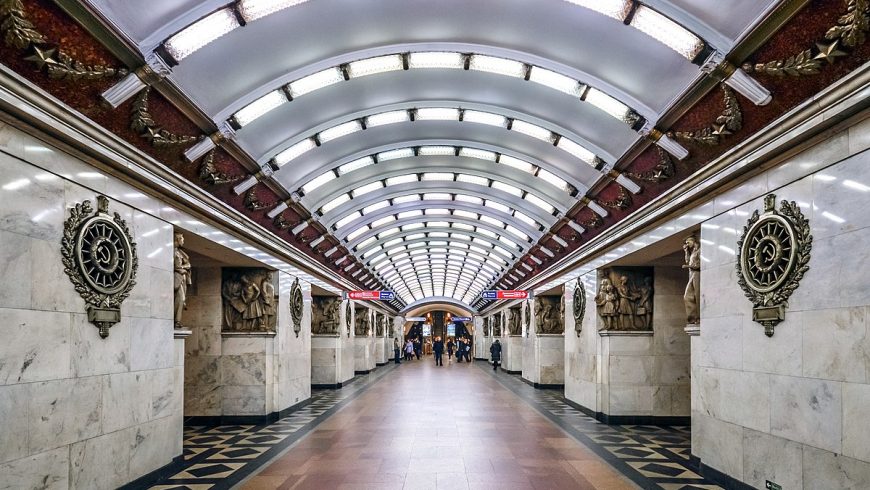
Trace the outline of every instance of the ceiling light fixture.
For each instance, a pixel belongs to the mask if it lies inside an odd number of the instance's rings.
[[[464,55],[456,52],[413,52],[409,54],[409,68],[415,69],[418,68],[433,68],[462,69],[464,66]]]
[[[276,108],[289,101],[281,91],[273,91],[254,101],[234,114],[233,119],[239,127],[243,127]]]
[[[529,81],[543,85],[550,88],[578,98],[582,92],[582,90],[585,86],[576,80],[561,74],[534,65],[530,70]]]
[[[690,61],[694,59],[704,48],[704,41],[691,32],[669,18],[653,9],[644,5],[639,5],[634,13],[630,25],[660,42]]]
[[[288,84],[288,90],[292,97],[295,98],[331,85],[344,81],[344,77],[338,67],[332,67],[327,69],[320,71],[297,80]]]
[[[276,155],[273,160],[276,165],[282,166],[317,146],[315,140],[312,138],[308,138],[289,147]]]
[[[185,58],[215,40],[239,27],[240,24],[231,6],[217,11],[197,21],[171,37],[163,44],[166,51],[177,63]]]
[[[364,76],[394,71],[399,71],[403,70],[403,59],[401,55],[397,54],[389,55],[368,58],[352,62],[347,65],[347,71],[350,78],[358,78]]]

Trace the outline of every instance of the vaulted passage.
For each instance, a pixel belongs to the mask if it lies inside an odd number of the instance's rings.
[[[309,489],[328,488],[431,489],[440,488],[618,489],[656,486],[673,489],[695,484],[700,488],[716,488],[688,468],[689,427],[609,426],[598,422],[568,405],[558,390],[537,390],[503,372],[493,373],[488,363],[449,363],[437,368],[429,356],[368,375],[341,389],[316,391],[307,407],[272,425],[250,426],[189,427],[185,438],[186,468],[159,485],[209,485],[222,489],[241,482],[241,489]]]

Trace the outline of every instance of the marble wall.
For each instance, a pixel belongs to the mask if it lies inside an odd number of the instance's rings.
[[[565,397],[570,400],[592,411],[600,411],[601,401],[606,395],[605,385],[601,382],[600,351],[601,338],[598,334],[598,325],[594,299],[597,288],[597,273],[593,271],[581,277],[586,293],[586,307],[579,336],[576,331],[576,323],[573,316],[573,295],[576,286],[576,280],[566,284],[565,353]]]
[[[135,479],[170,463],[182,450],[182,367],[178,361],[181,341],[173,338],[172,225],[127,203],[111,199],[110,212],[117,212],[126,220],[138,248],[138,282],[121,308],[121,321],[112,327],[107,339],[100,338],[96,327],[87,321],[86,306],[63,271],[60,248],[64,222],[72,206],[112,189],[134,195],[132,189],[95,171],[86,164],[0,122],[0,271],[0,329],[3,333],[0,356],[0,482],[7,488],[111,488]]]
[[[565,384],[565,342],[563,334],[538,334],[536,328],[535,301],[531,301],[530,310],[531,320],[528,330],[528,335],[522,339],[522,349],[523,353],[521,366],[523,379],[536,385],[556,386]]]
[[[863,266],[870,257],[870,169],[870,123],[866,120],[741,185],[741,194],[726,194],[715,199],[717,214],[702,224],[702,316],[700,336],[692,337],[692,452],[705,464],[753,486],[763,487],[766,479],[788,488],[869,488],[870,480],[870,345],[867,341],[870,312],[870,277]],[[813,239],[810,268],[789,301],[786,317],[769,339],[762,326],[752,321],[752,306],[736,283],[735,252],[738,236],[752,211],[763,208],[762,195],[773,191],[779,200],[795,200],[809,220]],[[794,173],[808,167],[813,173],[793,181]]]
[[[346,303],[351,300],[345,300],[340,303],[339,316],[340,326],[338,335],[313,335],[311,341],[311,384],[318,386],[335,386],[345,383],[355,376],[355,362],[356,350],[353,325],[355,315],[351,307],[350,329],[346,317]]]

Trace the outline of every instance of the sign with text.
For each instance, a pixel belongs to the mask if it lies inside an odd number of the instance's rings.
[[[395,299],[395,293],[392,291],[387,291],[371,290],[369,291],[352,291],[348,292],[348,298],[354,300],[375,300],[387,301]]]
[[[429,324],[423,324],[423,336],[426,337],[432,336],[431,335],[431,325]]]
[[[410,322],[422,322],[426,321],[426,317],[422,317],[412,316],[411,317],[407,317],[406,316],[405,321]]]
[[[470,317],[452,317],[452,320],[455,322],[459,321],[460,322],[469,322],[473,319]]]
[[[447,323],[447,336],[450,337],[455,337],[455,324],[451,323]]]
[[[517,299],[529,299],[529,292],[526,290],[486,290],[481,292],[481,298],[490,300],[501,299],[506,299],[510,300]]]

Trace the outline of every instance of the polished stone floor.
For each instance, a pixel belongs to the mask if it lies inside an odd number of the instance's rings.
[[[244,489],[363,488],[377,489],[406,488],[580,489],[663,488],[669,490],[720,488],[696,475],[689,466],[689,433],[687,427],[604,426],[567,405],[558,391],[533,389],[515,376],[492,372],[484,362],[449,364],[436,368],[430,358],[395,366],[390,364],[354,381],[341,390],[316,391],[309,405],[274,424],[259,426],[188,427],[185,436],[186,467],[154,488],[220,489],[237,485]]]

